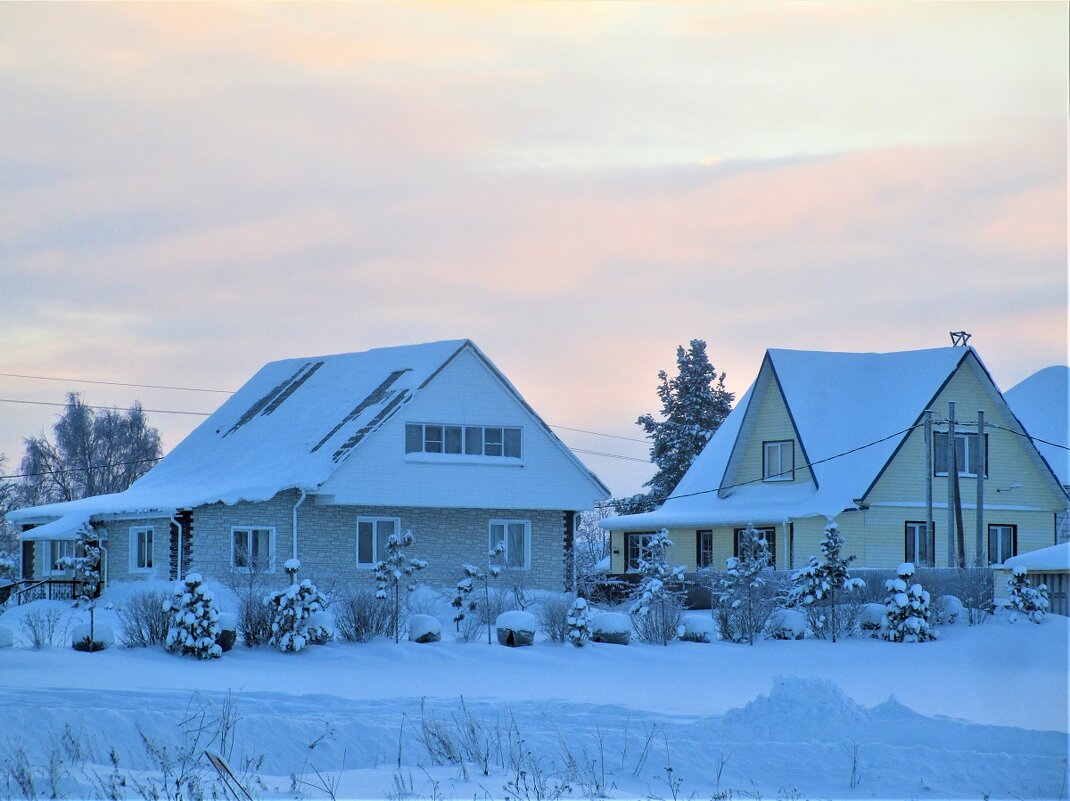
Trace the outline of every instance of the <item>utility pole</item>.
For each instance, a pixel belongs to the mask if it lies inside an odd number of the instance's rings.
[[[984,411],[980,409],[977,413],[977,442],[980,453],[978,474],[976,478],[976,555],[975,565],[979,568],[983,566],[984,498],[984,486],[987,469],[987,449],[985,441],[984,422]]]
[[[935,548],[932,487],[933,468],[932,463],[933,456],[932,445],[932,409],[926,409],[924,427],[925,465],[926,475],[925,479],[926,497],[926,528],[925,533],[928,559],[935,567]]]
[[[949,401],[947,445],[947,510],[948,516],[947,529],[948,559],[947,563],[948,567],[956,567],[955,538],[955,506],[953,472],[957,471],[955,455],[955,403]]]

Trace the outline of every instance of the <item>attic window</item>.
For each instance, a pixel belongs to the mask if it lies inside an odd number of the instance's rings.
[[[959,477],[976,477],[981,468],[982,456],[976,433],[955,433],[955,459]],[[948,466],[948,432],[933,432],[934,460],[933,458],[934,476],[947,476],[949,471]],[[987,477],[987,457],[988,435],[985,433],[985,442],[984,472]]]
[[[407,423],[405,430],[405,452],[465,456],[482,456],[520,459],[522,455],[522,429],[515,427],[489,426],[467,426],[432,423]]]
[[[794,467],[793,440],[763,442],[763,481],[794,481]]]

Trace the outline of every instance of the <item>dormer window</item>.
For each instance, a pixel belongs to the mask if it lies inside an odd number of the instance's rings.
[[[496,457],[520,459],[522,455],[522,429],[515,427],[493,426],[467,426],[431,423],[407,423],[405,431],[405,450],[406,454],[417,453]]]
[[[794,455],[793,448],[794,444],[792,440],[772,441],[763,443],[763,481],[794,481]]]

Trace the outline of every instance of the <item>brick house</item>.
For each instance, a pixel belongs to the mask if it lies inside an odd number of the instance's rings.
[[[149,472],[122,493],[17,510],[8,514],[25,544],[24,573],[38,578],[57,573],[56,560],[71,553],[79,530],[88,522],[99,536],[106,554],[105,581],[176,577],[194,571],[220,579],[232,571],[262,570],[284,582],[283,563],[293,557],[302,560],[302,574],[368,583],[388,535],[412,529],[416,541],[409,553],[431,562],[421,579],[433,585],[455,582],[462,563],[484,561],[490,545],[505,542],[504,562],[531,588],[563,589],[576,513],[609,496],[608,490],[551,431],[503,374],[470,340],[455,340],[269,363]]]

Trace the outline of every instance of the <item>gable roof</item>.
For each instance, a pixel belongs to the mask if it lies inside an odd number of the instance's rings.
[[[451,340],[414,345],[374,349],[358,353],[282,360],[267,364],[143,477],[124,492],[18,510],[7,515],[12,521],[65,515],[65,526],[47,524],[57,531],[82,524],[92,515],[143,512],[167,512],[219,502],[265,501],[285,489],[315,490],[370,436],[466,348],[490,366],[494,374],[528,410],[572,460],[604,490],[604,485],[558,440],[513,387],[470,340]],[[51,532],[44,527],[33,535],[42,538]]]
[[[634,529],[742,522],[772,522],[792,517],[835,516],[865,497],[913,427],[963,362],[972,358],[987,376],[987,372],[972,348],[952,347],[893,353],[846,353],[769,349],[757,379],[723,423],[665,503],[652,513],[608,519],[606,527]],[[744,445],[740,433],[751,407],[757,407],[760,392],[781,391],[816,483],[770,484],[757,481],[730,487],[727,470],[734,450]]]
[[[1048,442],[1035,442],[1037,449],[1046,460],[1064,486],[1070,486],[1070,430],[1070,401],[1068,389],[1070,385],[1070,366],[1055,365],[1043,369],[1025,379],[1004,394],[1005,399],[1028,433]]]

